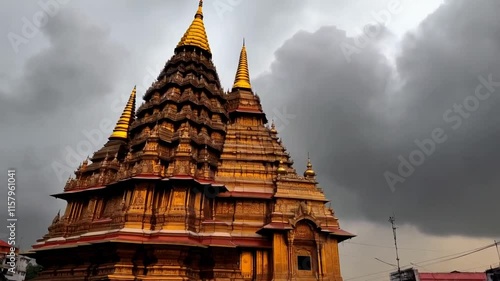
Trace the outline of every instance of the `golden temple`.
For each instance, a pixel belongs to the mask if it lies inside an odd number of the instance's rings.
[[[298,175],[273,123],[269,126],[259,98],[251,88],[246,47],[243,43],[233,88],[228,92],[223,91],[214,65],[203,21],[201,0],[195,18],[156,80],[143,96],[144,102],[135,110],[136,89],[134,88],[122,114],[107,143],[80,165],[61,193],[52,196],[68,201],[66,210],[55,217],[45,236],[34,245],[31,254],[44,269],[35,280],[58,280],[62,281],[91,280],[123,281],[198,280],[331,280],[342,281],[338,249],[339,242],[355,236],[341,229],[332,209],[325,206],[328,201],[316,181],[316,174],[309,159],[303,176]]]

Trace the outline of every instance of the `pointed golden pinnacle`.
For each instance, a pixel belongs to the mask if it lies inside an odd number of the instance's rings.
[[[204,25],[203,18],[203,12],[202,10],[203,2],[204,1],[200,0],[198,9],[196,13],[193,21],[178,44],[176,48],[183,46],[195,46],[200,48],[206,51],[210,52],[210,49],[207,36]]]
[[[114,130],[109,139],[117,139],[128,140],[128,132],[130,125],[134,119],[135,106],[136,92],[136,87],[134,86],[129,99],[123,112]]]
[[[247,54],[246,50],[245,41],[243,41],[243,44],[240,55],[238,67],[233,88],[233,89],[238,88],[251,89],[251,88],[248,65]]]
[[[316,175],[315,171],[312,168],[312,164],[309,157],[308,156],[307,168],[305,172],[304,171],[304,176],[307,177],[315,177]]]

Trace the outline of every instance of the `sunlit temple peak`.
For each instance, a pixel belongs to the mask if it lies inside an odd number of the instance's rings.
[[[198,9],[191,24],[188,28],[184,35],[181,39],[177,46],[177,48],[185,46],[191,46],[198,47],[210,53],[211,52],[203,20],[203,2],[204,1],[200,0],[199,3]]]
[[[235,78],[235,81],[233,85],[233,89],[240,88],[247,89],[251,89],[251,85],[250,80],[248,63],[247,54],[245,43],[245,41],[243,38],[243,45],[240,54],[238,66]]]
[[[128,131],[130,125],[134,119],[135,106],[136,94],[136,87],[135,85],[131,93],[128,101],[117,124],[112,133],[109,139],[117,139],[128,140]]]

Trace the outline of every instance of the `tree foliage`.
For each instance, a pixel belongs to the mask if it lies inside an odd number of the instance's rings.
[[[30,264],[27,265],[26,271],[26,275],[25,280],[28,280],[33,279],[38,276],[39,272],[42,270],[42,266],[37,264],[34,265],[30,263]]]

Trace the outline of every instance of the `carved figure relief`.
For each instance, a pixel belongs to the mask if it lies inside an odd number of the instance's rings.
[[[185,193],[182,191],[175,191],[174,194],[174,200],[173,205],[183,205],[184,203]]]
[[[135,204],[136,206],[144,204],[144,197],[143,199],[142,194],[139,194],[137,198],[135,198],[134,202],[134,206]]]

